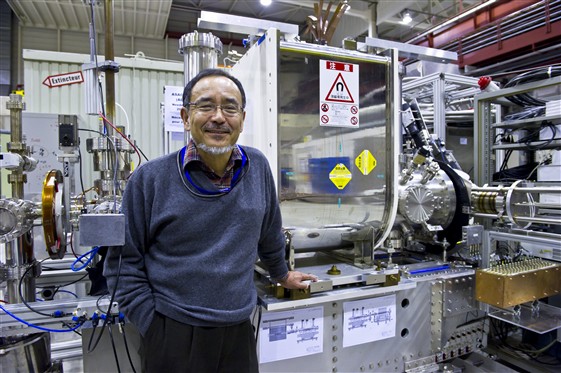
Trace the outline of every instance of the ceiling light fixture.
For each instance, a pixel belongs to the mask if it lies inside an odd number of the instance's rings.
[[[266,6],[267,6],[271,5],[272,1],[273,0],[260,0],[261,5]]]
[[[412,18],[410,12],[408,11],[406,11],[403,15],[401,23],[406,24],[408,24],[412,22]]]

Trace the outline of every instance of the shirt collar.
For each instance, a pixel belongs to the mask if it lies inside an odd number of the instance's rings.
[[[193,140],[191,139],[188,144],[185,153],[183,161],[184,169],[189,163],[193,162],[197,162],[201,164],[204,168],[208,168],[204,163]],[[237,145],[233,150],[227,165],[226,170],[231,169],[234,165],[236,161],[242,162],[242,155],[240,150]]]

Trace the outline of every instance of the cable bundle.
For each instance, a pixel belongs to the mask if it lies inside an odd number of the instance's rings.
[[[550,66],[546,68],[542,68],[521,74],[513,78],[505,84],[504,88],[513,87],[522,84],[547,79],[561,75],[561,66]],[[520,106],[545,106],[546,101],[532,97],[529,93],[522,93],[515,95],[505,97],[510,101]]]

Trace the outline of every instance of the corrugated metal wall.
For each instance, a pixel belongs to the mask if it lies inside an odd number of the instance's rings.
[[[90,47],[88,33],[77,31],[45,29],[47,28],[21,27],[20,25],[22,40],[22,49],[33,49],[64,52],[81,53],[89,54]],[[178,53],[179,39],[171,38],[155,39],[118,35],[114,35],[114,52],[115,56],[123,56],[126,54],[134,54],[139,51],[144,52],[146,56],[155,58],[182,61],[183,57]],[[96,36],[97,44],[98,54],[104,54],[104,34],[98,32]]]
[[[115,114],[115,125],[126,125],[126,131],[137,143],[147,157],[152,159],[163,154],[163,143],[164,133],[160,105],[164,100],[163,87],[167,85],[176,86],[183,86],[183,63],[173,62],[152,61],[140,58],[115,58],[121,68],[115,79],[115,93],[116,101],[124,110],[117,106]],[[83,128],[99,130],[99,121],[97,117],[85,115],[84,84],[76,84],[53,88],[48,87],[41,83],[49,76],[83,70],[81,64],[90,60],[89,55],[82,54],[42,51],[36,50],[23,50],[26,111],[40,113],[71,114],[79,115],[83,120]],[[84,182],[90,186],[92,172],[91,159],[85,151],[85,139],[95,134],[81,132],[84,175]],[[171,144],[170,150],[174,150],[184,145],[179,140]],[[103,55],[97,58],[99,62],[104,60]],[[127,115],[130,122],[127,126]]]

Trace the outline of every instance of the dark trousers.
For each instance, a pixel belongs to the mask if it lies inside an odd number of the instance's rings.
[[[220,372],[253,373],[258,373],[258,364],[256,350],[256,343],[252,325],[249,320],[240,324],[224,327],[200,327],[183,324],[157,313],[146,334],[142,339],[142,370],[146,373],[179,372],[208,373]]]

